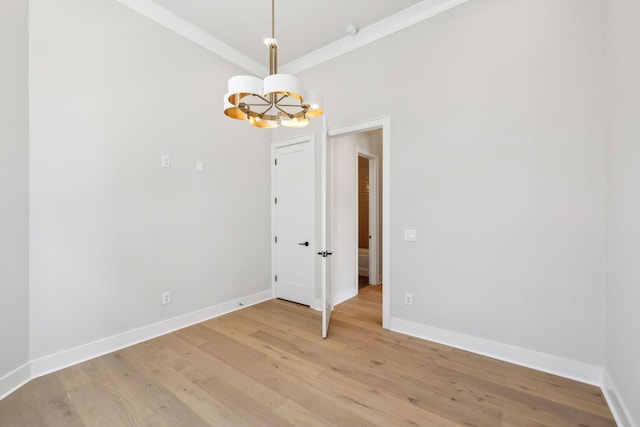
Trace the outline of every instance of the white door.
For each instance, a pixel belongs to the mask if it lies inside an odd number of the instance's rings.
[[[326,118],[323,116],[323,127],[320,139],[320,214],[321,218],[320,223],[320,245],[322,249],[318,254],[322,256],[321,265],[322,335],[323,339],[327,337],[331,315],[333,308],[333,303],[331,282],[332,228],[332,179],[333,175],[332,170],[332,164],[331,145]]]
[[[275,148],[274,171],[275,182],[274,207],[275,225],[274,229],[275,267],[275,297],[310,306],[314,302],[315,292],[315,241],[314,159],[313,146],[309,140]]]
[[[332,252],[331,243],[331,182],[332,174],[328,170],[331,166],[330,157],[326,152],[331,149],[326,116],[319,119],[313,119],[308,127],[300,129],[279,128],[274,130],[275,139],[294,138],[309,138],[319,142],[317,148],[313,154],[313,165],[308,169],[313,171],[313,189],[318,189],[318,193],[310,192],[314,211],[306,216],[312,220],[315,232],[310,238],[317,239],[317,243],[310,239],[310,248],[317,261],[314,272],[317,280],[314,294],[319,296],[322,313],[322,336],[326,339],[333,305],[332,292],[330,277],[331,256]],[[278,257],[281,246],[279,237],[275,252]],[[275,220],[283,227],[288,226],[287,222],[282,224],[280,219]],[[289,298],[280,297],[276,290],[276,297],[287,299]],[[281,165],[280,160],[278,160],[278,167]],[[277,217],[277,211],[273,215]],[[318,195],[317,201],[314,197]],[[280,283],[280,276],[277,283]]]

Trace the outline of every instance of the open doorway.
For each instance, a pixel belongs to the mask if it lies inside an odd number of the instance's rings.
[[[382,199],[381,188],[382,172],[381,168],[383,131],[380,127],[332,137],[333,189],[333,243],[334,253],[332,277],[335,303],[339,303],[355,296],[363,286],[376,286],[382,284],[382,250],[381,203]]]
[[[390,329],[391,323],[391,297],[393,285],[391,279],[391,266],[390,262],[391,252],[390,216],[391,148],[391,120],[389,116],[331,129],[330,132],[332,149],[334,153],[332,157],[334,172],[339,163],[347,161],[351,164],[354,172],[356,159],[354,149],[343,158],[335,153],[335,149],[340,149],[340,139],[346,136],[364,133],[377,130],[381,132],[381,150],[378,162],[380,173],[378,177],[380,201],[379,230],[379,261],[381,282],[383,286],[368,287],[382,292],[382,328]],[[332,231],[334,254],[332,274],[333,286],[333,297],[334,305],[358,295],[356,278],[357,274],[356,248],[354,236],[355,232],[355,212],[346,223],[344,219],[340,225],[335,222],[340,210],[340,206],[348,206],[348,200],[341,200],[341,184],[334,181],[332,187],[334,192],[332,199],[334,206],[332,216],[334,221]],[[345,185],[354,190],[355,176]],[[339,248],[346,242],[352,242],[352,250],[347,247]],[[354,208],[354,199],[350,199]],[[347,260],[342,259],[344,254]]]

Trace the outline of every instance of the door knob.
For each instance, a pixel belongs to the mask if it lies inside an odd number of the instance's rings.
[[[310,242],[306,241],[302,243],[299,243],[299,245],[308,247],[309,245],[309,243]]]

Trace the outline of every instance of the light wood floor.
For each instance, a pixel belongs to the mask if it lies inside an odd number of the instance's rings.
[[[381,329],[381,287],[362,288],[359,296],[335,308],[328,340],[320,339],[320,314],[305,307],[278,300],[268,301],[75,366],[34,380],[0,402],[0,426],[6,426],[246,426],[327,425],[350,426],[369,425],[392,426],[406,425],[441,426],[614,426],[612,416],[598,388]]]

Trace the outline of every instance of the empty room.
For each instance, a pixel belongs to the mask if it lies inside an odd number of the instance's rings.
[[[640,3],[630,0],[362,0],[311,2],[288,0],[213,1],[181,0],[0,0],[0,422],[0,426],[209,425],[640,426],[640,82]]]

